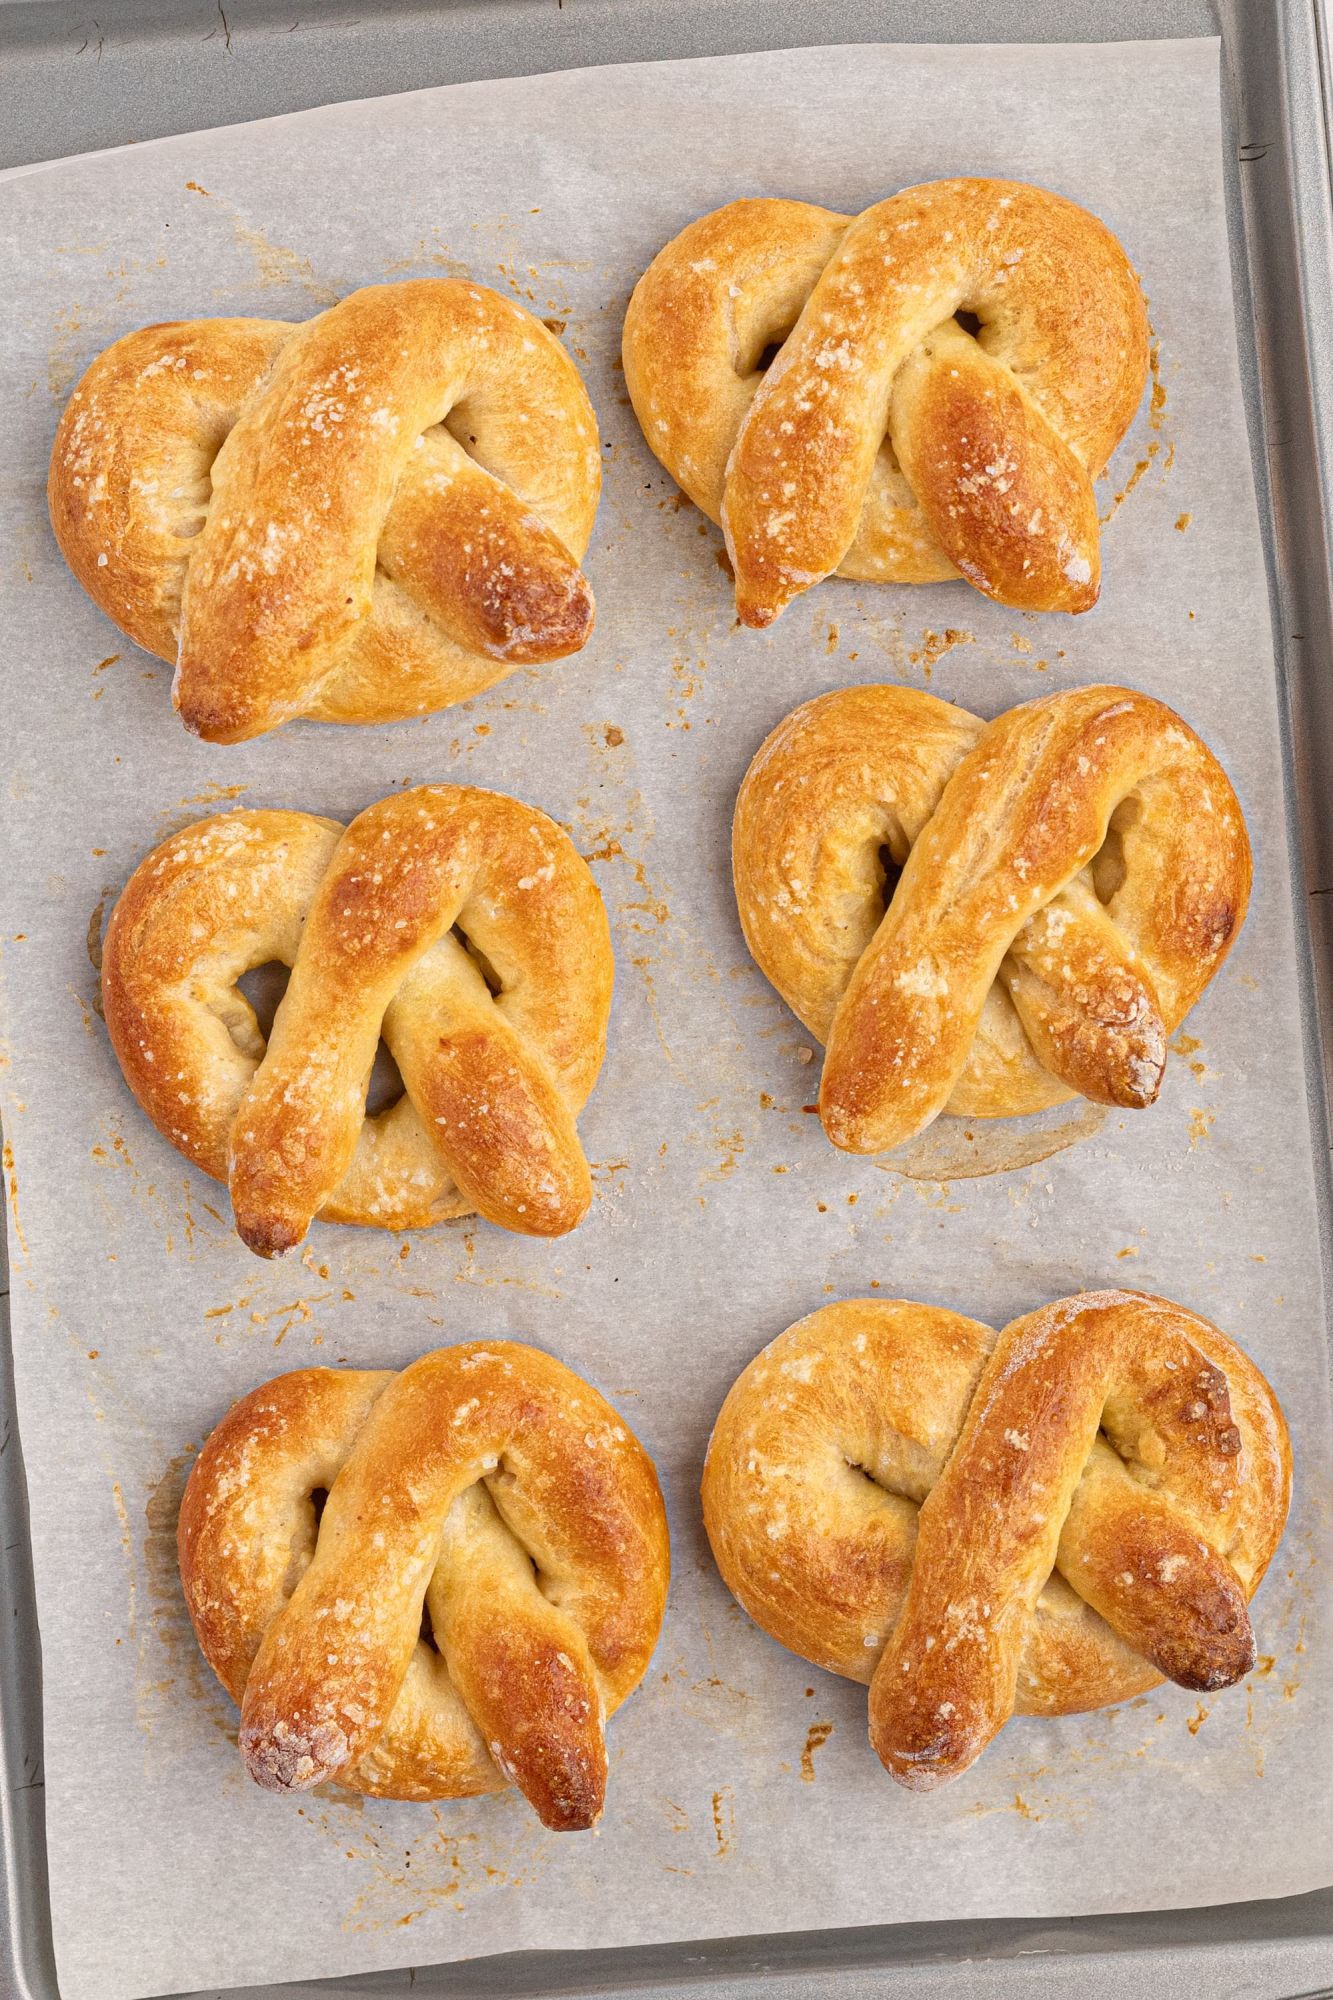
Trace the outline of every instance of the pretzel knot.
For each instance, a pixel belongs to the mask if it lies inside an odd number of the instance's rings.
[[[554,1237],[574,1227],[590,1205],[592,1183],[574,1124],[603,1061],[614,969],[604,908],[590,873],[565,833],[543,814],[501,795],[466,787],[423,786],[372,805],[349,825],[292,811],[239,811],[199,822],[173,835],[140,864],[113,911],[102,956],[106,1026],[127,1081],[158,1130],[208,1174],[229,1182],[238,1233],[261,1256],[278,1255],[300,1241],[313,1218],[405,1229],[474,1212],[517,1232]],[[292,969],[266,1044],[240,979],[272,962]],[[366,1090],[382,1036],[402,1078],[402,1096],[371,1117]]]
[[[298,716],[366,724],[422,714],[473,695],[518,667],[577,652],[592,631],[593,599],[578,564],[590,537],[601,481],[596,419],[574,365],[546,327],[514,302],[463,280],[422,280],[365,288],[302,325],[253,319],[206,320],[149,327],[125,336],[94,361],[74,392],[57,429],[47,490],[54,534],[72,570],[97,604],[138,645],[176,664],[173,699],[187,728],[210,741],[236,743]]]
[[[705,1525],[723,1579],[751,1616],[776,1640],[817,1665],[869,1685],[870,1741],[892,1776],[911,1790],[930,1790],[967,1770],[1013,1713],[1058,1716],[1122,1702],[1169,1678],[1193,1690],[1227,1687],[1252,1669],[1256,1653],[1247,1607],[1280,1540],[1289,1506],[1291,1465],[1286,1425],[1272,1391],[1250,1361],[1210,1323],[1160,1298],[1113,1291],[1073,1296],[1016,1320],[1001,1333],[946,1310],[902,1301],[854,1301],[822,1308],[778,1337],[743,1371],[726,1398],[712,1435],[702,1484]]]
[[[418,1800],[469,1796],[517,1785],[549,1828],[586,1829],[601,1814],[607,1775],[604,1722],[642,1680],[662,1622],[669,1566],[667,1521],[652,1461],[606,1401],[568,1368],[534,1348],[503,1341],[468,1343],[427,1354],[400,1373],[309,1369],[278,1377],[241,1399],[208,1439],[190,1475],[179,1516],[178,1548],[185,1597],[202,1651],[241,1712],[240,1749],[253,1779],[272,1791],[302,1790],[326,1780],[375,1796]]]
[[[913,187],[850,218],[791,199],[738,200],[690,224],[660,252],[635,289],[624,327],[624,369],[634,408],[651,449],[696,505],[724,529],[742,623],[767,627],[796,595],[833,573],[865,582],[929,583],[961,575],[987,596],[1020,609],[1084,611],[1097,600],[1101,567],[1094,483],[1129,424],[1144,392],[1149,332],[1140,285],[1118,241],[1088,212],[1042,189],[1002,180],[950,180]]]
[[[834,692],[799,707],[775,729],[754,758],[738,794],[733,833],[734,880],[742,928],[756,963],[827,1052],[820,1092],[821,1122],[834,1145],[859,1154],[896,1147],[945,1111],[974,1119],[1029,1114],[1079,1095],[1107,1104],[1142,1108],[1158,1096],[1170,1035],[1222,964],[1246,915],[1252,863],[1241,808],[1223,771],[1201,740],[1166,706],[1130,689],[1094,686],[1053,695],[1011,710],[989,724],[930,695],[898,687],[869,685]]]

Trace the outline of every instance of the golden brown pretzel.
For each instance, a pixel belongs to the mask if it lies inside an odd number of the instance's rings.
[[[627,384],[648,444],[689,498],[724,529],[742,622],[766,627],[797,594],[832,573],[867,581],[926,583],[962,575],[988,596],[1021,609],[1082,611],[1097,601],[1100,567],[1095,480],[1132,419],[1146,383],[1149,329],[1136,275],[1114,236],[1088,212],[1042,189],[1007,181],[963,178],[912,187],[851,219],[797,200],[739,200],[690,224],[662,250],[637,285],[625,322],[623,354]],[[956,318],[960,312],[980,323],[975,337]]]
[[[102,979],[106,1024],[128,1083],[157,1128],[205,1172],[229,1182],[239,1234],[259,1255],[278,1255],[300,1241],[313,1218],[409,1229],[473,1211],[518,1232],[554,1237],[573,1228],[588,1209],[592,1184],[574,1124],[601,1067],[614,971],[604,906],[587,867],[564,832],[543,814],[506,796],[466,787],[427,786],[387,797],[349,825],[292,811],[238,811],[199,822],[172,836],[141,863],[116,904],[105,939]],[[292,969],[266,1045],[239,979],[272,961]],[[405,1093],[390,1108],[366,1117],[367,1085],[382,1035],[401,1072]]]
[[[929,1790],[966,1770],[1013,1713],[1062,1715],[1124,1701],[1168,1677],[1197,1690],[1230,1686],[1255,1664],[1248,1605],[1281,1538],[1289,1503],[1291,1463],[1286,1426],[1273,1392],[1247,1357],[1209,1323],[1163,1299],[1114,1291],[1076,1295],[1018,1319],[1000,1333],[956,1314],[912,1302],[863,1300],[827,1306],[781,1334],[744,1371],[727,1395],[711,1438],[702,1484],[705,1524],[722,1577],[752,1617],[779,1642],[822,1667],[870,1685],[870,1741],[893,1777],[912,1790]]]
[[[1131,689],[1095,686],[1052,695],[1010,710],[989,725],[938,698],[898,686],[864,685],[823,695],[791,712],[757,752],[738,793],[733,836],[734,883],[744,936],[761,969],[827,1052],[819,1099],[824,1130],[836,1146],[861,1154],[892,1148],[947,1111],[974,1119],[1027,1114],[1081,1095],[1100,1102],[1140,1108],[1158,1095],[1170,1035],[1222,964],[1246,914],[1252,857],[1239,805],[1223,770],[1197,736],[1166,706]],[[902,870],[885,908],[887,874]]]
[[[548,1827],[584,1829],[601,1814],[606,1780],[605,1721],[641,1681],[662,1623],[669,1564],[666,1518],[652,1461],[603,1397],[559,1362],[527,1345],[473,1342],[429,1353],[399,1374],[314,1368],[275,1378],[238,1402],[205,1443],[184,1492],[177,1541],[185,1596],[202,1651],[241,1711],[240,1749],[253,1778],[268,1789],[290,1791],[330,1780],[371,1795],[418,1800],[465,1796],[518,1786]]]
[[[238,742],[299,716],[368,724],[422,714],[473,695],[524,663],[552,661],[583,646],[593,625],[593,597],[578,567],[592,529],[601,480],[596,418],[574,365],[545,326],[513,301],[461,279],[368,286],[304,324],[230,318],[154,326],[126,335],[94,361],[75,390],[58,426],[47,486],[52,525],[67,562],[96,603],[140,646],[176,664],[173,698],[187,728],[210,741]]]

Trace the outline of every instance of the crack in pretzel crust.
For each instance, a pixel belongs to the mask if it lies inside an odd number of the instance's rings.
[[[727,1395],[710,1440],[701,1489],[706,1529],[722,1578],[752,1618],[778,1642],[819,1666],[869,1685],[870,1741],[891,1775],[910,1790],[930,1790],[964,1773],[1014,1713],[1058,1716],[1120,1703],[1169,1678],[1192,1690],[1227,1687],[1252,1669],[1256,1652],[1247,1607],[1284,1532],[1292,1467],[1286,1425],[1272,1391],[1252,1363],[1210,1323],[1161,1298],[1110,1290],[1072,1296],[1016,1320],[1001,1332],[934,1306],[866,1299],[826,1306],[781,1334],[743,1372]]]
[[[597,419],[574,365],[549,329],[515,302],[465,280],[414,280],[362,289],[304,324],[229,318],[153,326],[125,335],[89,366],[57,427],[47,488],[52,526],[68,565],[94,601],[135,643],[174,664],[173,700],[187,729],[211,742],[237,743],[298,716],[365,724],[421,715],[470,697],[524,664],[549,662],[581,649],[593,628],[593,596],[578,565],[590,539],[601,484]]]
[[[1131,689],[1095,686],[1052,695],[1009,711],[990,724],[933,696],[896,686],[867,685],[820,696],[785,717],[756,754],[738,793],[733,832],[733,875],[741,925],[755,962],[826,1052],[819,1102],[824,1131],[836,1146],[858,1154],[888,1150],[920,1132],[943,1111],[972,1119],[1027,1115],[1079,1096],[1125,1108],[1143,1108],[1158,1096],[1169,1038],[1223,963],[1244,920],[1251,882],[1251,854],[1240,806],[1221,766],[1190,728],[1166,706]]]
[[[272,1257],[298,1244],[313,1218],[406,1230],[474,1212],[517,1233],[556,1237],[577,1226],[591,1202],[591,1178],[574,1124],[603,1063],[614,967],[604,906],[591,874],[564,831],[542,813],[503,795],[467,787],[427,786],[394,795],[367,809],[348,826],[300,812],[241,810],[199,822],[173,835],[141,863],[117,903],[104,941],[102,982],[106,1025],[128,1084],[159,1131],[205,1172],[229,1184],[238,1232],[253,1251]],[[240,979],[273,962],[292,969],[266,1044]],[[367,1115],[367,1091],[381,1036],[400,1070],[404,1094],[386,1110]]]
[[[241,1712],[240,1749],[250,1774],[263,1788],[290,1793],[326,1781],[378,1797],[428,1801],[519,1788],[547,1827],[567,1831],[593,1826],[603,1807],[607,1770],[604,1723],[642,1680],[661,1627],[669,1573],[668,1527],[653,1462],[602,1395],[554,1358],[520,1343],[472,1342],[429,1353],[399,1373],[311,1368],[278,1377],[238,1401],[205,1443],[188,1481],[179,1517],[178,1548],[183,1590],[201,1650]]]
[[[1018,609],[1081,612],[1096,602],[1101,574],[1094,483],[1132,419],[1148,378],[1148,322],[1140,285],[1123,249],[1100,221],[1064,198],[1018,182],[961,178],[912,187],[852,218],[786,199],[738,200],[691,223],[659,253],[637,285],[624,323],[623,360],[629,393],[648,445],[690,499],[724,530],[742,623],[767,627],[794,597],[831,574],[873,582],[926,583],[963,576],[985,595]],[[975,335],[955,315],[979,322]]]

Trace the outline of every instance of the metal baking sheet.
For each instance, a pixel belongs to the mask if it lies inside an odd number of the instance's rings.
[[[1315,392],[1324,327],[1292,308],[1305,284],[1311,300],[1328,301],[1329,201],[1314,17],[1306,6],[1253,5],[1223,17],[1237,163],[1230,194],[1241,320],[1249,281],[1260,309],[1261,338],[1242,323],[1257,471],[1282,503],[1270,512],[1277,636],[1291,723],[1296,807],[1313,807],[1325,778],[1317,753],[1330,739],[1316,704],[1329,693],[1306,663],[1328,658],[1329,605],[1316,446],[1327,441]],[[453,1993],[742,1990],[764,1973],[776,1990],[907,1991],[1065,1990],[1074,1953],[1090,1991],[1229,1986],[1275,1995],[1317,1991],[1328,1972],[1329,1897],[1185,1915],[1035,1926],[993,1924],[842,1933],[559,1960],[547,1954],[447,1971],[437,1984]],[[500,0],[495,5],[383,16],[385,46],[400,63],[416,34],[417,66],[349,76],[344,43],[330,84],[317,60],[285,101],[264,94],[220,108],[203,65],[219,58],[211,42],[190,66],[187,32],[140,40],[133,48],[161,124],[133,131],[186,129],[338,96],[508,70],[817,40],[950,38],[947,19],[904,20],[895,6],[809,8],[768,0],[764,7],[678,4],[665,34],[666,10],[636,3],[567,6],[582,17],[577,42],[550,26],[551,8]],[[17,1855],[6,1902],[18,1917],[12,1991],[53,1992],[42,1948],[34,1769],[22,1752],[40,1739],[36,1705],[17,1698],[37,1669],[29,1631],[26,1657],[3,1658],[7,1850]],[[1215,31],[1219,24],[1205,8],[1042,8],[969,9],[969,39],[1068,39]],[[271,10],[229,9],[227,58],[245,51],[268,91],[272,65],[259,40],[275,45],[281,18]],[[38,151],[55,154],[129,137],[127,129],[62,132],[47,106]],[[1317,846],[1321,821],[1301,811],[1309,887],[1333,882]],[[0,1492],[6,1505],[6,1560],[22,1565],[21,1492]],[[1307,1049],[1316,1049],[1315,976],[1329,965],[1307,953]],[[69,10],[51,6],[8,10],[27,33],[39,13],[65,32]],[[351,1983],[359,1992],[401,1992],[408,1980],[397,1975]],[[124,10],[106,9],[100,30],[109,48]],[[360,31],[332,19],[317,46]],[[1320,1074],[1310,1068],[1316,1118],[1323,1114]],[[12,1443],[0,1463],[12,1482],[17,1456]],[[458,68],[441,60],[455,34]],[[167,91],[167,71],[188,88]],[[23,1577],[12,1579],[21,1610]]]

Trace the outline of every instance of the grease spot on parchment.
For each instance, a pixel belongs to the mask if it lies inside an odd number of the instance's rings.
[[[873,1162],[878,1169],[912,1180],[939,1181],[979,1178],[1036,1165],[1098,1132],[1108,1115],[1105,1107],[1079,1100],[1023,1119],[971,1120],[942,1116],[914,1139]]]

